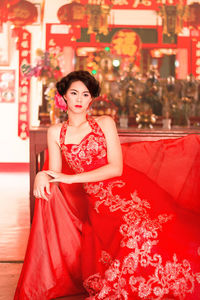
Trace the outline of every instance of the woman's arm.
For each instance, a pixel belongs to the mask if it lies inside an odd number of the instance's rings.
[[[47,134],[47,140],[49,156],[49,170],[51,170],[57,172],[61,172],[62,168],[62,156],[60,146],[59,144],[60,136],[61,125],[59,123],[58,125],[54,125],[49,128]]]
[[[57,172],[61,172],[62,166],[62,160],[60,148],[58,144],[60,131],[60,127],[57,125],[53,126],[51,126],[48,130],[47,135],[47,139],[49,155],[49,170],[51,170]],[[39,171],[41,172],[38,172],[35,178],[34,185],[33,193],[35,197],[40,198],[44,198],[42,199],[48,200],[48,194],[50,194],[50,181],[51,177],[44,171]]]
[[[106,139],[107,147],[107,156],[108,164],[105,165],[94,170],[73,175],[67,175],[60,173],[56,173],[51,171],[47,171],[47,174],[53,177],[53,179],[49,181],[52,182],[76,183],[94,182],[103,180],[122,175],[123,164],[122,159],[122,152],[120,143],[116,127],[114,120],[110,117],[106,116],[101,117],[96,120],[104,133]]]

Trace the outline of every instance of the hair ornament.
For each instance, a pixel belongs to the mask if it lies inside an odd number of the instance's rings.
[[[67,111],[67,104],[64,99],[63,96],[61,96],[58,92],[58,90],[55,95],[55,103],[56,107],[57,107],[64,111]]]

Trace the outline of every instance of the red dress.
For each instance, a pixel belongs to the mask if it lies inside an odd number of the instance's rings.
[[[62,183],[59,188],[55,185],[51,185],[51,193],[49,201],[37,199],[32,227],[25,259],[22,271],[15,295],[15,299],[22,299],[45,300],[72,294],[85,293],[85,298],[91,299],[190,299],[195,300],[200,299],[200,205],[199,197],[200,191],[200,140],[198,136],[192,135],[181,139],[134,143],[123,145],[124,163],[123,175],[112,179],[91,183],[67,185]],[[63,124],[60,137],[60,142],[63,155],[72,170],[78,173],[92,170],[107,164],[106,140],[103,132],[94,119],[88,118],[91,130],[78,145],[72,144],[65,144],[65,137],[67,133],[67,121]]]

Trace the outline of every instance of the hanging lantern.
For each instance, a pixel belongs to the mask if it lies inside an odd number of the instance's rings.
[[[8,20],[12,22],[16,27],[22,27],[26,25],[29,25],[35,22],[37,19],[38,14],[36,6],[32,3],[25,0],[21,0],[15,4],[10,6],[8,9]]]
[[[90,5],[90,3],[87,7],[88,23],[88,34],[94,33],[98,33],[100,29],[101,25],[101,7],[98,5]]]
[[[186,9],[187,11],[186,5],[183,4],[183,1],[180,1],[179,4],[175,5],[169,5],[163,4],[165,5],[161,6],[159,12],[158,10],[158,14],[162,17],[163,25],[163,33],[169,35],[167,36],[172,36],[181,32],[183,25],[183,21],[186,20]]]
[[[107,35],[108,33],[108,18],[111,8],[111,3],[105,3],[103,0],[102,2],[97,0],[89,0],[86,11],[86,13],[88,16],[88,34],[95,33],[97,33]]]
[[[15,4],[19,2],[21,0],[1,0],[0,3],[0,24],[1,26],[3,22],[7,22],[8,20],[8,9],[10,6]]]
[[[200,13],[200,4],[197,2],[196,2],[192,3],[192,4],[188,6],[188,18],[187,16],[188,26],[189,26],[195,29],[199,29],[198,28],[200,25],[200,17],[199,19]]]
[[[82,25],[85,15],[85,8],[83,4],[74,1],[68,4],[64,5],[60,7],[57,13],[57,16],[60,22],[62,23],[76,25]]]

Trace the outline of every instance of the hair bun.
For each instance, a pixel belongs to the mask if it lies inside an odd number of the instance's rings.
[[[73,82],[77,81],[81,81],[88,89],[92,97],[95,98],[99,96],[101,91],[99,83],[95,78],[95,77],[88,72],[89,71],[80,70],[79,71],[75,71],[71,72],[66,76],[62,78],[59,82],[56,83],[56,87],[59,94],[63,96],[64,95],[65,95],[67,91]]]
[[[56,87],[59,94],[63,96],[64,94],[65,96],[66,90],[66,86],[64,78],[66,77],[62,78],[59,82],[56,83]]]

